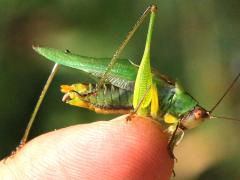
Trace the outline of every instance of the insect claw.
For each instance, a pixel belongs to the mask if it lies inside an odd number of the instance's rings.
[[[174,169],[172,171],[173,177],[176,177],[176,173]]]
[[[11,152],[11,154],[4,158],[3,158],[2,162],[5,164],[7,161],[7,160],[12,158],[16,155],[18,151],[20,151],[22,147],[27,143],[21,140],[19,146],[17,146],[15,150]]]
[[[135,114],[135,112],[130,112],[130,113],[126,118],[126,120],[127,122],[132,120],[132,118]]]
[[[126,122],[127,122],[131,121],[131,117],[132,119],[131,115],[128,115],[126,118]]]

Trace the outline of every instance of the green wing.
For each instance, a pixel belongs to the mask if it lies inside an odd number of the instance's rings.
[[[80,70],[93,75],[94,76],[98,78],[101,78],[107,67],[111,59],[112,58],[96,58],[84,56],[79,55],[71,53],[67,51],[63,51],[56,49],[52,48],[38,47],[32,47],[35,51],[49,60],[59,64]],[[129,90],[133,90],[134,85],[136,77],[138,71],[138,67],[129,60],[127,59],[119,59],[115,65],[113,67],[106,80],[107,81],[114,85],[123,89]]]

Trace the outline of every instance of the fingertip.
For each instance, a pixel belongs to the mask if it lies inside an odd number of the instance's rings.
[[[126,121],[126,116],[122,116],[110,121],[103,121],[82,125],[78,125],[62,129],[49,133],[43,135],[36,138],[30,142],[16,155],[15,159],[17,167],[21,169],[22,175],[27,174],[27,177],[40,177],[44,178],[53,177],[64,177],[82,179],[164,179],[169,179],[171,175],[173,166],[173,161],[169,156],[167,149],[168,140],[168,136],[164,134],[160,125],[155,121],[147,118],[137,117],[131,118],[131,121]]]

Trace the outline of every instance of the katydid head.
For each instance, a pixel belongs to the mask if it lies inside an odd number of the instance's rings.
[[[194,109],[185,115],[181,120],[181,125],[182,127],[187,129],[191,129],[198,126],[199,125],[206,119],[209,119],[210,117],[210,115],[208,111],[201,107],[197,105]]]

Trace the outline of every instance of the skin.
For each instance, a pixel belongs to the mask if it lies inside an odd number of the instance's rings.
[[[106,180],[111,179],[119,180],[124,179],[132,179],[136,180],[141,179],[161,180],[170,179],[173,167],[173,161],[169,156],[167,149],[168,139],[167,135],[163,133],[160,125],[156,122],[150,119],[139,117],[132,117],[130,121],[126,121],[126,114],[110,121],[100,121],[88,124],[72,126],[44,134],[30,141],[13,156],[6,159],[0,162],[0,177],[4,179],[22,179],[26,180],[31,179],[102,179]]]

